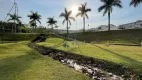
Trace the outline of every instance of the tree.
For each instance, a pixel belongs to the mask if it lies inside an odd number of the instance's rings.
[[[112,12],[113,8],[113,7],[117,7],[122,8],[121,1],[119,0],[102,0],[100,1],[104,4],[98,8],[99,13],[100,12],[103,10],[104,10],[103,17],[108,11],[108,31],[110,31],[110,16]]]
[[[55,21],[53,17],[51,18],[46,18],[48,19],[47,23],[49,24],[47,25],[52,27],[52,33],[54,29],[54,25],[57,26],[56,23],[57,23],[56,19]]]
[[[32,28],[33,26],[33,32],[36,32],[37,24],[38,21],[41,25],[40,18],[41,20],[41,15],[38,14],[38,12],[33,12],[32,10],[30,15],[27,16],[30,18],[30,22],[29,22],[31,26]]]
[[[140,4],[142,1],[142,0],[132,0],[130,3],[130,5],[134,5],[134,7],[137,7],[139,3]]]
[[[14,23],[15,27],[15,33],[17,31],[16,24],[22,24],[20,20],[21,17],[16,15],[17,14],[8,14],[10,18],[9,17],[8,22],[11,21],[13,21],[15,24]],[[12,29],[12,34],[13,32],[13,27]]]
[[[70,23],[71,26],[71,20],[75,21],[76,20],[72,17],[71,16],[72,11],[67,11],[66,7],[65,10],[65,12],[63,13],[61,13],[60,17],[64,17],[65,18],[62,23],[64,24],[66,20],[67,24],[67,38],[68,36],[69,30],[68,32],[69,27],[68,27]]]
[[[85,4],[81,4],[81,7],[78,8],[79,12],[76,16],[76,17],[80,16],[83,17],[83,24],[84,24],[83,28],[83,32],[85,32],[85,18],[89,19],[87,18],[89,18],[87,14],[87,13],[91,11],[91,9],[90,8],[86,8],[87,4],[86,2]]]

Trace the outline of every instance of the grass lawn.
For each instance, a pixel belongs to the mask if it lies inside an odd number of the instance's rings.
[[[90,80],[90,79],[81,73],[75,71],[75,70],[68,68],[57,61],[54,60],[46,56],[42,56],[38,53],[35,51],[31,49],[25,45],[28,42],[20,42],[18,43],[14,43],[0,44],[0,80]]]
[[[103,44],[93,44],[95,45],[89,44],[81,44],[80,42],[79,47],[79,49],[77,45],[73,44],[73,41],[68,41],[67,44],[71,47],[65,48],[63,47],[63,43],[61,44],[59,44],[65,40],[58,38],[47,38],[46,42],[38,43],[40,45],[51,47],[58,49],[67,51],[72,52],[74,53],[83,55],[96,58],[98,59],[102,59],[108,61],[109,61],[120,64],[125,65],[123,66],[128,67],[134,70],[134,71],[142,73],[142,47],[130,46],[124,46],[112,45],[108,46]]]
[[[114,44],[123,44],[136,45],[140,45],[140,44],[142,41],[142,34],[141,36],[142,32],[142,29],[132,29],[128,30],[120,30],[112,31],[108,32],[108,31],[97,32],[93,32],[79,33],[75,34],[75,33],[70,34],[70,37],[75,38],[76,34],[77,36],[77,40],[83,41],[85,40],[87,42],[104,43],[109,42],[109,43]]]

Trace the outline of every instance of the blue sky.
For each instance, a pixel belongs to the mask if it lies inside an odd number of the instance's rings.
[[[80,6],[80,4],[85,4],[83,3],[87,2],[87,7],[92,9],[92,11],[88,13],[89,17],[88,21],[87,19],[86,22],[86,28],[94,28],[99,26],[100,25],[106,25],[108,24],[108,20],[107,15],[105,16],[104,17],[102,11],[100,14],[98,11],[99,6],[103,5],[102,4],[99,0],[17,0],[19,11],[19,15],[23,18],[21,19],[23,23],[28,24],[29,20],[27,16],[29,13],[30,15],[30,11],[38,11],[38,13],[42,16],[42,20],[41,21],[43,26],[47,26],[46,22],[48,17],[54,17],[58,22],[59,28],[62,29],[66,29],[66,24],[62,25],[62,22],[63,18],[59,18],[60,13],[63,12],[65,7],[69,10],[71,10],[72,7],[76,5],[76,6]],[[142,20],[142,4],[135,8],[133,6],[129,6],[130,0],[122,0],[123,9],[115,8],[114,6],[111,16],[111,24],[118,25],[127,23],[134,22],[137,20]],[[12,6],[13,4],[13,0],[0,0],[0,20],[4,20],[5,17],[8,12]],[[83,21],[82,18],[78,17],[77,20],[77,29],[76,26],[76,22],[72,22],[72,25],[70,29],[73,30],[78,29],[82,29],[83,23],[82,25]],[[88,24],[91,26],[87,26]],[[74,16],[73,14],[72,16]],[[13,11],[12,12],[13,14]]]

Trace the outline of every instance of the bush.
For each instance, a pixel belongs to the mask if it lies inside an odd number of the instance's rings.
[[[32,40],[40,34],[33,34],[35,33],[29,34],[30,33],[26,34],[28,33],[22,33],[12,34],[9,33],[5,34],[0,34],[0,41],[31,41]]]

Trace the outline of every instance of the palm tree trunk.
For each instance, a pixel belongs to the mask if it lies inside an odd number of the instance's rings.
[[[35,20],[35,33],[37,33],[37,31],[36,28],[37,30],[36,22]]]
[[[110,10],[108,13],[108,31],[110,31]]]
[[[83,32],[85,32],[85,17],[83,17],[83,21],[84,27],[83,28]]]
[[[37,33],[37,26],[35,26],[35,33]]]
[[[34,33],[34,26],[32,26],[32,33]]]
[[[35,33],[35,26],[33,26],[33,33]]]
[[[52,27],[52,32],[54,32],[53,29],[54,31],[53,26],[53,24]]]
[[[68,37],[68,32],[69,34],[68,29],[68,20],[67,22],[67,36],[65,37]]]

